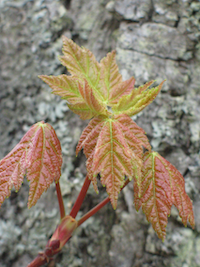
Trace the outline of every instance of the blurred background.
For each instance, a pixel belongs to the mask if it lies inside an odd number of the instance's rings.
[[[51,94],[50,88],[39,79],[38,75],[57,75],[68,72],[58,61],[62,46],[61,35],[71,38],[78,44],[89,48],[99,60],[114,48],[117,52],[117,62],[124,79],[135,77],[137,86],[156,78],[155,85],[166,79],[163,89],[153,103],[137,116],[133,118],[139,126],[144,128],[153,148],[173,164],[183,174],[186,184],[186,190],[193,202],[196,222],[195,230],[183,226],[175,208],[173,208],[167,228],[167,236],[165,242],[159,240],[141,210],[137,213],[134,208],[132,184],[123,190],[119,197],[117,210],[113,212],[110,203],[81,226],[54,261],[51,266],[62,267],[151,267],[200,267],[200,108],[200,1],[196,0],[72,0],[0,0],[0,158],[4,157],[19,141],[32,124],[42,120],[51,124],[54,128],[61,142],[64,162],[61,179],[62,192],[68,213],[82,185],[86,173],[84,155],[75,156],[75,148],[81,133],[88,122],[82,121],[68,109],[65,101]],[[18,194],[13,190],[10,198],[6,199],[0,210],[0,267],[25,267],[45,246],[59,221],[58,206],[54,185],[44,194],[35,207],[27,209],[29,184],[25,181]],[[82,214],[106,197],[105,189],[100,187],[100,194],[96,195],[92,187],[81,210]]]

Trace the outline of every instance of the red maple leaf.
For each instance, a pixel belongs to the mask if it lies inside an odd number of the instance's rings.
[[[171,206],[174,204],[179,211],[180,216],[184,225],[186,226],[188,220],[193,228],[194,226],[194,218],[192,206],[192,203],[185,191],[185,186],[184,179],[180,172],[170,163],[157,153],[155,152],[145,152],[143,159],[144,163],[142,171],[141,191],[141,195],[139,197],[139,189],[137,183],[135,183],[135,187],[134,194],[136,210],[140,209],[141,205],[148,221],[151,222],[154,229],[158,235],[158,237],[164,240],[166,233],[166,228],[168,217],[171,212]]]
[[[27,175],[27,178],[30,182],[30,187],[28,205],[29,208],[34,205],[40,197],[42,193],[48,189],[50,185],[53,181],[58,181],[60,177],[61,171],[62,160],[60,143],[53,128],[48,124],[48,123],[40,122],[32,126],[30,129],[21,140],[9,154],[0,161],[0,205],[5,199],[5,198],[10,196],[10,194],[13,184],[17,192],[18,191],[23,181],[25,174]]]

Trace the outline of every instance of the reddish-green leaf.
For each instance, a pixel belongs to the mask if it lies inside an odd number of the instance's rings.
[[[100,63],[97,62],[94,55],[93,55],[91,51],[83,47],[82,48],[80,47],[71,40],[64,36],[63,37],[63,54],[65,55],[60,58],[62,64],[67,67],[68,71],[73,75],[77,76],[79,80],[80,79],[86,79],[89,84],[93,89],[95,91],[98,93],[97,87],[98,81],[99,83],[100,71]],[[99,97],[102,98],[102,94],[99,94]]]
[[[84,147],[84,151],[87,158],[87,168],[89,176],[93,183],[95,189],[97,192],[96,180],[96,176],[100,173],[102,184],[106,186],[107,191],[110,197],[113,207],[116,208],[118,195],[119,192],[124,183],[125,175],[130,179],[132,179],[133,175],[140,181],[140,177],[142,164],[142,159],[141,161],[143,151],[142,146],[149,148],[148,141],[144,135],[143,130],[139,127],[126,115],[120,115],[112,118],[100,117],[94,118],[83,132],[77,147],[77,154],[83,146]]]
[[[62,158],[61,153],[61,148],[60,143],[53,128],[49,124],[39,123],[38,122],[36,131],[31,141],[30,147],[27,156],[27,178],[30,182],[30,186],[28,204],[29,208],[35,204],[42,194],[42,193],[48,189],[50,185],[53,181],[57,182],[59,180],[61,173]]]
[[[70,108],[72,110],[77,114],[83,119],[89,119],[93,117],[93,116],[97,116],[100,114],[104,115],[107,114],[107,110],[105,104],[101,103],[95,96],[92,89],[89,85],[85,79],[85,82],[83,86],[79,84],[79,90],[81,97],[82,102],[78,102],[75,104],[70,104],[68,105]]]
[[[120,73],[119,72],[118,67],[115,60],[116,53],[117,52],[113,51],[112,52],[107,54],[107,56],[102,59],[100,63],[101,71],[100,79],[99,80],[98,89],[101,93],[104,99],[104,101],[108,106],[112,106],[112,105],[117,103],[121,96],[128,94],[133,90],[134,86],[135,80],[133,77],[126,81],[122,81],[122,77]]]
[[[94,157],[95,149],[100,132],[103,126],[105,117],[97,117],[93,119],[92,119],[88,125],[84,130],[81,136],[78,144],[76,150],[76,155],[84,146],[84,152],[87,158],[87,169],[89,178],[91,179],[95,190],[98,194],[97,182],[95,177],[93,177],[93,169],[92,169]]]
[[[64,99],[68,101],[70,103],[75,103],[78,101],[76,100],[80,98],[80,95],[78,87],[79,81],[76,77],[72,76],[62,75],[56,76],[52,76],[40,75],[39,78],[43,80],[46,83],[53,89],[53,93],[60,96]]]
[[[101,176],[101,181],[103,185],[105,185],[114,209],[115,209],[117,205],[118,193],[120,192],[120,188],[123,186],[124,182],[125,175],[131,179],[133,175],[132,156],[132,152],[124,138],[123,133],[118,122],[108,118],[105,122],[99,135],[93,158],[94,158],[92,167],[93,171],[93,176],[96,176],[99,172]]]
[[[133,91],[134,87],[135,81],[134,77],[131,77],[129,80],[123,81],[117,84],[113,87],[111,89],[109,92],[108,102],[107,105],[109,106],[113,106],[113,105],[118,103],[122,96],[128,95],[129,93]]]
[[[142,86],[140,86],[140,87],[133,90],[130,94],[122,96],[116,105],[112,108],[115,113],[121,113],[129,115],[127,116],[132,116],[136,114],[142,110],[153,101],[160,91],[164,82],[164,81],[158,86],[154,88],[147,90],[151,84],[152,85],[155,81],[151,81]]]
[[[138,88],[134,89],[135,80],[133,77],[126,81],[122,81],[122,77],[118,69],[115,59],[115,51],[108,53],[106,57],[102,59],[100,63],[97,62],[93,54],[87,49],[83,47],[80,47],[71,40],[63,36],[63,51],[64,55],[60,59],[63,65],[66,66],[71,75],[72,76],[62,75],[57,77],[53,76],[47,76],[43,75],[39,76],[42,80],[49,84],[55,94],[59,95],[68,101],[68,107],[83,119],[89,119],[95,116],[104,115],[111,116],[110,108],[112,108],[112,113],[117,114],[125,114],[131,116],[139,112],[152,102],[161,89],[163,82],[157,87],[147,90],[154,81],[149,82]]]
[[[31,127],[30,129],[16,146],[9,154],[0,161],[0,205],[5,199],[5,198],[10,196],[10,191],[14,185],[15,189],[18,191],[21,186],[26,171],[27,169],[27,179],[31,181],[30,186],[29,201],[28,205],[29,207],[33,206],[40,197],[44,190],[46,190],[53,181],[58,181],[60,176],[60,172],[62,161],[60,144],[58,140],[54,130],[50,125],[43,122],[39,122]]]
[[[26,158],[26,150],[27,144],[28,143],[24,142],[20,144],[19,144],[4,158],[0,161],[0,207],[1,205],[5,199],[5,198],[10,196],[10,192],[14,184],[16,191],[18,191],[21,186],[25,173],[26,164],[25,166]]]
[[[148,150],[150,151],[151,150],[151,146],[146,135],[145,136],[145,131],[134,122],[130,117],[125,114],[119,114],[121,115],[116,116],[117,119],[123,129],[124,134],[126,137],[127,141],[128,141],[131,148],[136,154],[140,156],[140,155],[137,150],[134,150],[142,146]],[[139,145],[141,146],[138,146]]]
[[[135,190],[134,195],[136,208],[138,211],[141,205],[146,216],[148,221],[151,222],[154,229],[158,235],[158,237],[164,240],[165,239],[166,231],[167,219],[170,214],[172,203],[176,206],[179,211],[179,214],[185,226],[186,226],[188,220],[193,228],[194,226],[194,217],[192,207],[192,203],[185,191],[184,179],[178,170],[170,163],[158,154],[159,153],[154,152],[150,153],[146,152],[143,159],[144,165],[142,171],[142,178],[141,185],[135,184],[134,189]],[[141,197],[139,192],[141,188]],[[141,187],[139,190],[139,186]]]
[[[100,63],[101,71],[100,79],[98,88],[102,95],[105,101],[108,101],[110,95],[110,91],[116,86],[120,83],[122,82],[122,77],[120,73],[119,72],[118,67],[116,63],[115,58],[116,53],[115,51],[111,51],[113,52],[107,54],[107,56],[102,59]]]
[[[107,112],[105,104],[104,104],[98,100],[94,93],[95,93],[85,79],[81,82],[74,76],[61,75],[57,76],[49,76],[41,75],[40,78],[45,82],[53,89],[53,93],[60,96],[68,101],[68,105],[70,109],[81,117],[81,119],[89,119],[100,114],[106,114]]]

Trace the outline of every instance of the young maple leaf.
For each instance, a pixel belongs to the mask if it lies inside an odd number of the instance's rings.
[[[120,115],[112,118],[102,117],[94,118],[85,129],[82,134],[78,143],[76,153],[78,153],[84,146],[84,152],[87,158],[87,166],[88,174],[93,183],[95,191],[99,192],[96,185],[96,177],[100,172],[102,185],[105,185],[114,209],[115,207],[116,209],[118,194],[124,183],[125,175],[131,180],[133,176],[137,177],[139,184],[142,164],[142,157],[143,151],[142,146],[150,150],[150,146],[143,130],[139,127],[126,115]]]
[[[144,85],[134,89],[135,80],[132,76],[128,81],[123,81],[115,60],[116,51],[110,53],[98,63],[93,55],[87,48],[77,46],[71,39],[63,37],[63,55],[60,59],[62,64],[65,65],[72,76],[62,75],[57,77],[53,76],[41,76],[39,77],[53,88],[53,93],[58,95],[67,100],[69,108],[77,114],[83,119],[92,119],[81,135],[80,140],[77,146],[76,155],[83,147],[87,160],[86,167],[87,165],[88,176],[92,181],[95,191],[98,192],[96,176],[100,174],[102,184],[106,186],[113,208],[116,208],[118,195],[126,177],[131,180],[134,177],[134,184],[135,206],[137,210],[142,206],[147,218],[152,224],[159,237],[165,239],[165,228],[167,224],[167,217],[170,212],[173,203],[178,209],[183,222],[186,226],[188,220],[193,227],[194,225],[194,218],[192,208],[192,204],[184,189],[184,180],[180,173],[169,162],[164,159],[156,152],[151,152],[151,147],[143,129],[136,125],[130,117],[138,113],[151,103],[160,91],[164,81],[155,88],[149,88],[155,81],[148,82]],[[143,153],[144,148],[149,152]]]
[[[40,75],[39,77],[45,82],[53,89],[53,93],[60,96],[64,99],[68,101],[68,105],[71,110],[76,114],[80,115],[81,119],[89,119],[100,114],[107,114],[106,105],[99,101],[88,82],[86,79],[83,79],[82,82],[77,79],[77,77],[64,75],[52,76]]]
[[[162,84],[155,88],[147,90],[153,82],[148,83],[138,88],[134,89],[135,80],[132,76],[128,81],[123,81],[115,60],[116,52],[112,51],[98,63],[92,53],[84,47],[80,47],[71,40],[63,36],[63,55],[60,59],[62,64],[66,66],[71,75],[48,76],[43,75],[38,76],[53,89],[53,93],[58,95],[67,100],[69,108],[77,114],[83,119],[89,119],[93,118],[82,134],[76,152],[84,147],[84,152],[87,158],[87,170],[96,192],[98,192],[96,177],[100,173],[102,184],[106,186],[107,191],[110,197],[113,207],[116,208],[118,195],[126,177],[131,179],[135,176],[139,187],[140,183],[143,149],[151,150],[151,147],[142,129],[136,125],[129,116],[138,112],[150,103],[160,91]]]
[[[184,225],[187,226],[187,220],[194,228],[194,217],[193,212],[192,203],[185,191],[185,184],[184,179],[180,172],[170,163],[157,153],[155,152],[146,152],[143,157],[144,164],[142,169],[141,192],[141,196],[139,196],[139,188],[137,183],[135,183],[134,187],[134,194],[136,210],[138,210],[142,206],[143,211],[145,214],[148,221],[151,222],[154,229],[158,235],[163,241],[165,239],[166,231],[167,219],[170,214],[171,210],[171,206],[174,204],[179,211],[180,216]]]
[[[161,84],[154,88],[148,89],[154,82],[154,81],[147,82],[144,86],[140,86],[139,88],[135,88],[135,89],[131,91],[131,93],[127,95],[123,95],[120,99],[117,104],[112,107],[113,111],[116,113],[121,113],[129,115],[127,116],[132,116],[138,113],[142,110],[153,101],[160,91],[165,80],[161,83]]]
[[[113,51],[112,52],[107,54],[107,56],[103,58],[100,62],[100,67],[101,69],[99,83],[97,87],[103,97],[104,101],[107,105],[107,106],[111,106],[119,100],[122,96],[127,94],[130,93],[134,86],[135,80],[133,77],[126,81],[123,81],[122,78],[121,74],[119,72],[118,67],[115,60],[116,53],[117,52]]]
[[[66,66],[71,75],[75,75],[79,79],[86,79],[91,87],[95,90],[99,80],[100,72],[100,63],[97,62],[92,52],[87,49],[83,47],[81,48],[70,39],[66,38],[68,37],[63,36],[63,52],[64,56],[60,57],[60,60],[63,65]]]
[[[62,160],[60,143],[53,128],[47,123],[42,122],[38,122],[30,128],[30,129],[24,136],[21,140],[9,154],[0,161],[0,206],[6,198],[10,196],[10,192],[14,184],[16,191],[18,191],[23,181],[25,174],[27,174],[27,178],[30,182],[30,187],[28,203],[28,207],[35,205],[37,201],[40,197],[43,192],[47,190],[50,185],[53,181],[58,181],[60,177],[61,171]]]

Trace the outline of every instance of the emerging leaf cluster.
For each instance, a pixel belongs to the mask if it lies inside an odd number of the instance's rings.
[[[93,54],[87,49],[83,47],[81,48],[68,38],[63,37],[63,55],[60,59],[61,63],[66,66],[71,75],[48,76],[42,75],[39,77],[53,89],[53,93],[60,96],[67,101],[69,108],[83,119],[92,119],[81,135],[76,151],[77,154],[83,147],[87,160],[87,171],[96,192],[98,192],[96,176],[100,174],[102,184],[105,185],[113,207],[115,209],[117,205],[117,201],[120,190],[124,184],[125,179],[134,179],[134,190],[135,206],[138,211],[141,206],[146,216],[147,220],[152,223],[153,228],[161,239],[165,238],[165,229],[172,204],[176,206],[184,224],[186,225],[188,220],[194,228],[194,219],[191,201],[185,192],[184,183],[184,179],[178,170],[156,152],[151,151],[151,147],[143,129],[142,129],[129,117],[138,113],[151,103],[160,91],[164,81],[156,87],[148,89],[155,81],[151,81],[140,87],[134,88],[135,79],[132,76],[128,81],[123,81],[117,65],[115,61],[115,51],[110,53],[98,63]],[[143,153],[145,147],[147,152]]]

